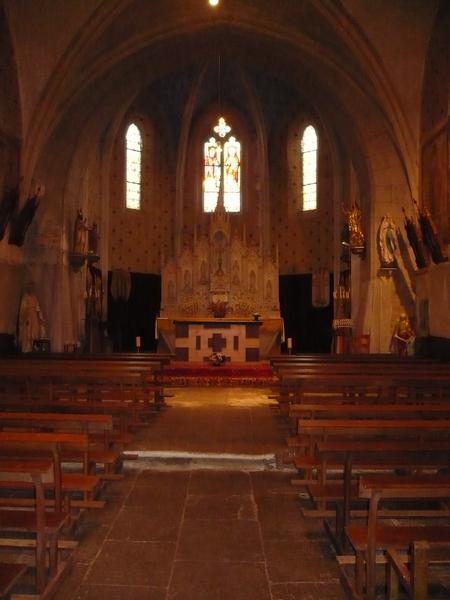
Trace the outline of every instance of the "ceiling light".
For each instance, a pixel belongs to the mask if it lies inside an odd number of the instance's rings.
[[[209,5],[214,7],[218,5],[219,4],[219,0],[208,0],[209,4]]]

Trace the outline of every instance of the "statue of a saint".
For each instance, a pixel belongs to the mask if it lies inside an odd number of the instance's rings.
[[[344,211],[348,219],[349,241],[350,248],[355,250],[360,249],[364,249],[365,241],[365,237],[362,228],[362,213],[360,208],[356,202],[350,210]]]
[[[386,215],[382,218],[378,233],[378,244],[381,262],[381,268],[397,268],[396,251],[398,247],[396,230],[392,218],[388,215]]]
[[[82,209],[79,209],[77,215],[74,228],[73,254],[86,255],[86,241],[87,229],[86,219],[83,219]]]
[[[22,296],[20,303],[18,322],[18,342],[22,352],[31,352],[33,349],[33,341],[40,339],[45,338],[45,323],[39,303],[35,293],[35,286],[34,282],[30,282],[26,287],[25,291]]]
[[[408,317],[405,313],[401,313],[395,325],[392,338],[391,347],[391,351],[399,356],[405,357],[412,352],[411,351],[415,338],[415,334]]]

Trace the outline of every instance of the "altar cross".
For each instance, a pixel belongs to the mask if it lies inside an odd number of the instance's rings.
[[[226,338],[221,335],[223,334],[218,333],[214,333],[211,338],[208,339],[208,347],[212,349],[213,352],[222,352],[222,350],[226,348],[227,343]]]

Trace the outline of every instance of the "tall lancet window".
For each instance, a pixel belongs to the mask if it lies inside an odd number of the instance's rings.
[[[240,188],[241,190],[240,179],[241,175],[240,168],[241,144],[232,135],[224,145],[224,207],[227,212],[240,212]]]
[[[125,138],[126,144],[125,160],[126,166],[126,208],[137,210],[141,208],[142,167],[142,138],[141,133],[137,125],[132,122],[127,129]]]
[[[303,211],[315,210],[317,207],[317,182],[318,160],[318,137],[315,129],[312,125],[308,125],[304,130],[301,140],[301,170],[302,174],[301,197],[301,205]]]
[[[204,144],[203,154],[204,158],[203,197],[203,212],[215,212],[220,193],[222,195],[225,212],[239,212],[241,208],[241,143],[233,136],[227,137],[231,129],[226,123],[224,119],[220,117],[218,125],[213,129],[218,136],[212,136]],[[225,141],[219,138],[227,138]]]
[[[203,207],[205,212],[212,212],[215,210],[217,203],[220,189],[221,175],[221,159],[222,149],[221,145],[217,143],[216,137],[211,137],[204,145],[204,169],[203,192]]]

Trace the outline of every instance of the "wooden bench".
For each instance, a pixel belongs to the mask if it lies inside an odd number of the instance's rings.
[[[58,369],[61,365],[46,365],[46,369],[36,368],[35,362],[30,365],[22,365],[11,372],[0,365],[0,402],[15,397],[37,402],[50,401],[57,399],[110,400],[126,402],[130,404],[146,404],[149,414],[154,410],[159,410],[163,406],[168,395],[161,384],[153,380],[153,375],[141,370],[134,371],[115,369],[115,363],[109,364],[105,367],[93,368],[85,368],[84,364],[73,366],[67,370],[62,371]]]
[[[450,419],[420,419],[416,418],[406,419],[393,418],[389,419],[358,419],[325,419],[298,419],[298,429],[301,434],[309,436],[309,453],[313,453],[315,442],[324,441],[328,436],[337,437],[350,434],[358,437],[367,436],[379,436],[380,438],[394,434],[401,438],[432,439],[433,436],[450,437]]]
[[[330,515],[336,518],[335,532],[325,520],[326,529],[339,552],[345,547],[344,529],[350,521],[351,511],[351,503],[359,496],[354,475],[370,471],[393,472],[399,469],[410,471],[429,470],[437,471],[448,466],[450,462],[450,440],[427,440],[423,442],[419,439],[398,440],[395,431],[391,439],[378,440],[374,439],[345,439],[317,442],[316,449],[321,461],[322,476],[318,485],[308,485],[307,488],[314,503],[322,508],[324,501],[333,501],[336,510]],[[407,511],[403,510],[398,513],[394,511],[384,511],[383,516],[397,517],[402,514],[412,517],[430,516],[434,514],[432,510],[415,509]],[[343,469],[343,480],[329,482],[326,478],[326,470],[330,460],[334,468],[339,467]],[[331,513],[320,508],[312,511],[304,511],[304,516],[328,517]],[[354,511],[355,515],[362,516],[366,514],[366,509]],[[450,516],[449,510],[446,516]],[[444,514],[441,510],[439,514]]]
[[[112,431],[112,416],[104,414],[47,413],[19,412],[0,412],[0,429],[15,430],[24,430],[62,432],[82,432],[87,434],[90,442],[86,466],[87,472],[95,472],[97,463],[103,465],[104,471],[101,477],[105,479],[117,479],[122,478],[115,472],[121,461],[121,452],[113,449],[110,442],[110,435]],[[86,458],[82,452],[73,448],[62,451],[62,460],[69,462],[85,462]],[[94,434],[100,434],[101,443],[99,447],[92,444]]]
[[[0,447],[2,456],[14,456],[18,453],[29,457],[36,456],[40,458],[51,456],[54,465],[53,478],[54,484],[47,486],[54,490],[54,505],[57,510],[62,510],[63,500],[67,508],[102,508],[105,502],[93,499],[101,484],[99,477],[88,473],[89,457],[89,447],[88,436],[84,433],[62,433],[10,432],[0,431]],[[81,473],[62,471],[62,460],[63,450],[68,447],[76,449],[83,456],[82,469]],[[72,494],[82,494],[82,500],[71,500]],[[24,499],[23,506],[29,505],[28,500]]]
[[[131,406],[120,401],[86,401],[82,399],[76,400],[57,400],[47,399],[38,401],[34,399],[24,399],[14,396],[9,397],[0,401],[0,412],[19,412],[23,413],[44,412],[78,415],[109,415],[112,419],[112,428],[104,431],[105,443],[105,448],[113,444],[122,447],[132,441],[132,436],[131,428],[141,426],[146,423],[147,410],[144,405],[135,403]]]
[[[395,417],[404,419],[423,418],[435,419],[440,418],[450,418],[450,401],[435,403],[411,402],[406,404],[402,402],[372,402],[366,403],[362,401],[352,402],[343,399],[340,403],[334,400],[330,403],[312,404],[307,403],[292,405],[289,409],[289,417],[295,422],[296,436],[289,444],[291,448],[295,448],[296,442],[301,446],[305,446],[301,436],[303,432],[299,423],[304,419],[375,419],[391,419]]]
[[[43,484],[43,476],[52,476],[53,470],[52,462],[48,460],[27,459],[22,457],[14,459],[0,459],[0,472],[4,480],[9,478],[13,481],[20,477],[33,485],[35,495],[34,510],[24,510],[16,508],[12,498],[8,509],[0,509],[0,531],[11,533],[33,533],[36,538],[35,551],[36,587],[41,599],[50,594],[62,572],[58,567],[58,536],[68,519],[68,514],[58,511],[46,512]],[[46,574],[46,559],[47,543],[49,547],[49,575]]]
[[[0,598],[5,598],[9,594],[13,587],[26,571],[27,569],[27,565],[18,563],[10,563],[0,562]]]
[[[428,594],[429,571],[432,566],[442,567],[444,564],[447,568],[450,563],[450,542],[414,541],[411,546],[407,555],[401,553],[397,550],[392,548],[387,548],[386,552],[387,558],[387,578],[388,600],[398,600],[400,587],[406,590],[411,600],[427,600]]]
[[[396,551],[406,551],[416,541],[425,541],[450,543],[450,528],[441,524],[435,525],[424,524],[404,525],[380,524],[378,514],[381,501],[387,499],[391,500],[418,499],[448,500],[450,496],[450,476],[427,476],[423,475],[414,477],[400,476],[361,476],[359,483],[359,497],[369,500],[369,510],[367,524],[350,523],[346,528],[347,536],[355,550],[356,555],[354,587],[344,572],[344,581],[355,598],[365,598],[369,600],[376,600],[376,559],[377,551],[384,551],[388,549]]]
[[[411,396],[416,388],[421,388],[431,398],[439,399],[450,396],[450,364],[435,361],[412,359],[381,358],[377,355],[361,356],[351,358],[345,357],[338,358],[328,356],[302,357],[279,357],[271,361],[280,381],[278,390],[280,397],[284,398],[291,393],[295,396],[301,390],[314,384],[319,385],[334,383],[344,385],[369,384],[382,386],[385,390],[383,396],[406,395]]]

